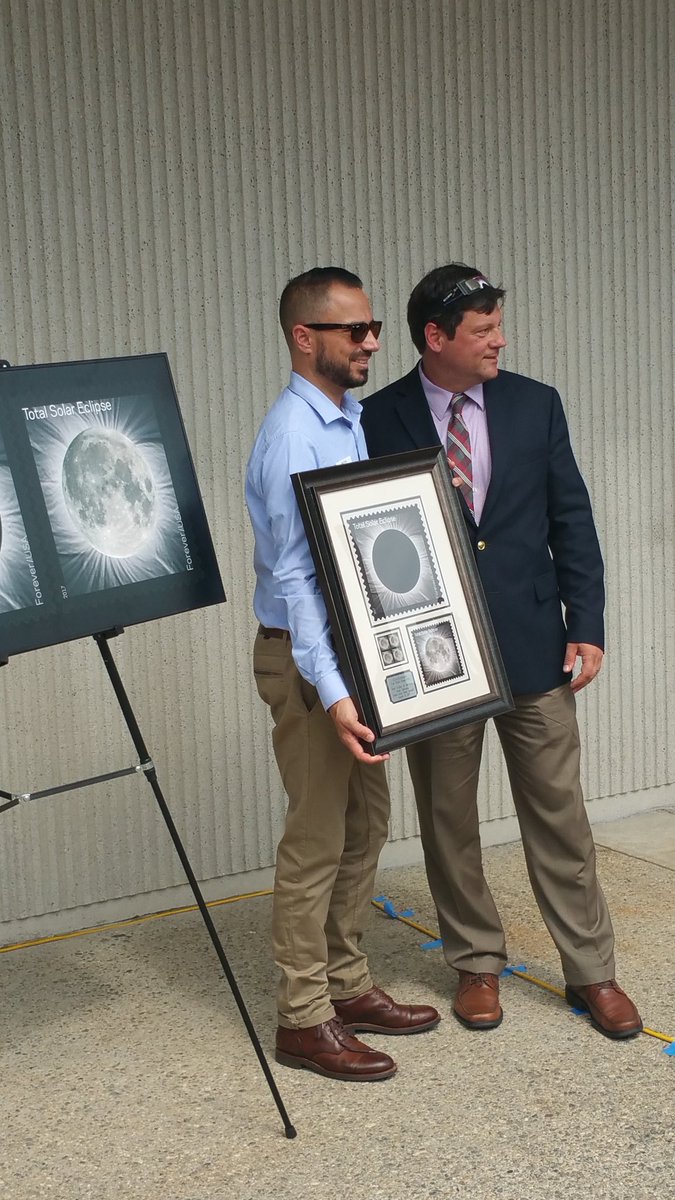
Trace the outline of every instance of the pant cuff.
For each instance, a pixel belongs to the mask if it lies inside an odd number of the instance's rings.
[[[325,1023],[333,1019],[336,1015],[332,1005],[328,1004],[326,1007],[309,1014],[289,1017],[280,1013],[278,1015],[278,1023],[281,1027],[292,1030],[312,1028],[317,1025]]]

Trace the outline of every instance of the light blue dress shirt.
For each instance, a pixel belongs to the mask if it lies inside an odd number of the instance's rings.
[[[262,625],[290,630],[293,656],[301,675],[317,688],[324,709],[349,694],[332,647],[326,609],[315,574],[314,565],[290,478],[293,473],[365,459],[369,456],[360,423],[361,405],[346,391],[340,408],[300,374],[292,371],[288,387],[281,393],[263,422],[251,452],[246,474],[246,500],[255,536],[254,565],[257,580],[254,597],[254,612]]]

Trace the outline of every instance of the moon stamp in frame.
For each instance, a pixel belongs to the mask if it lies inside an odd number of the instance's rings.
[[[409,627],[409,631],[424,691],[432,691],[469,679],[464,662],[455,622],[451,614],[441,620],[428,621]]]

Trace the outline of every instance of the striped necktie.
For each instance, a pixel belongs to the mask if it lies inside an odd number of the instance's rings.
[[[470,510],[474,512],[471,451],[469,432],[462,418],[462,410],[468,398],[462,393],[457,393],[452,400],[452,411],[448,426],[446,447],[448,460],[452,472],[461,479],[460,489]]]

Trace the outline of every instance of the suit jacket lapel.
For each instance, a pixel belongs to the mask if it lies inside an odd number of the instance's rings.
[[[402,423],[417,449],[421,449],[440,444],[438,436],[420,380],[417,366],[401,380],[401,386],[394,407]]]

